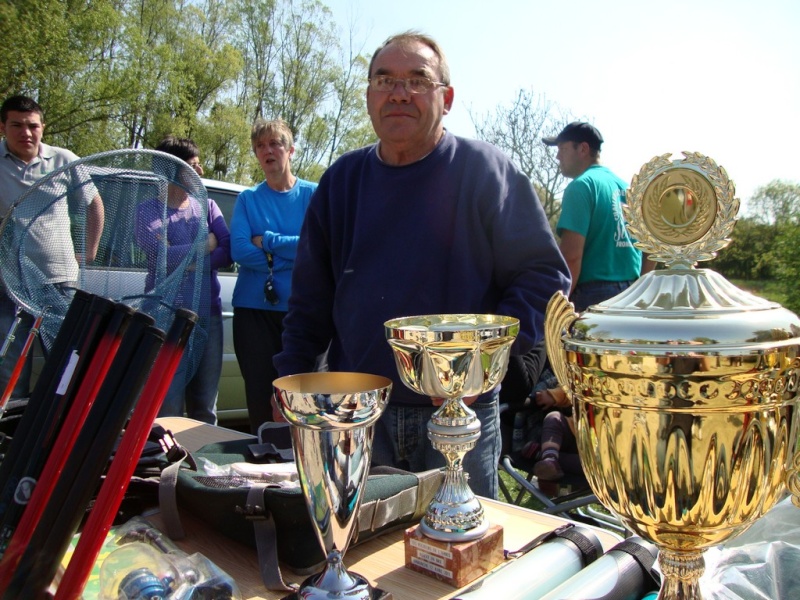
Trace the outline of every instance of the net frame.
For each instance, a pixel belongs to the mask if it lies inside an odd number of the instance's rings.
[[[51,172],[31,186],[11,207],[0,224],[0,276],[9,297],[28,314],[44,316],[38,332],[45,351],[50,349],[64,319],[75,289],[81,289],[128,305],[153,317],[157,327],[167,331],[178,309],[184,308],[198,314],[199,320],[185,349],[181,375],[186,382],[194,375],[205,344],[210,304],[210,260],[208,252],[208,197],[199,175],[186,162],[172,155],[154,150],[130,149],[105,152],[82,158]],[[91,234],[90,205],[96,196],[101,197],[105,217],[96,257],[87,264],[86,253]],[[171,208],[169,204],[184,196],[182,208]]]

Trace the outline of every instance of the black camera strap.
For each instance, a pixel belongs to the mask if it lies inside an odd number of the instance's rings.
[[[274,281],[274,276],[273,265],[274,267],[273,255],[265,249],[262,248],[265,254],[266,260],[267,260],[268,272],[267,278],[264,284],[264,298],[266,302],[273,306],[280,304],[280,298],[275,290]]]
[[[267,262],[268,269],[269,271],[269,277],[271,278],[273,277],[273,273],[274,263],[273,255],[265,249],[262,248],[265,254]]]

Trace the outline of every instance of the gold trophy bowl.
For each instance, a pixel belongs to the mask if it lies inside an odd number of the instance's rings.
[[[548,355],[559,379],[571,397],[580,457],[588,480],[598,499],[633,531],[659,546],[659,564],[664,577],[658,600],[703,598],[698,581],[704,569],[703,551],[742,532],[782,498],[798,435],[795,410],[800,382],[800,319],[788,310],[740,290],[712,270],[692,268],[697,261],[710,259],[726,244],[739,206],[725,172],[707,157],[684,152],[685,160],[669,162],[666,155],[652,159],[633,180],[625,210],[629,228],[641,249],[668,268],[648,273],[619,295],[578,315],[563,294],[553,296],[545,314]]]
[[[519,331],[519,321],[513,317],[473,314],[442,314],[395,318],[384,323],[387,340],[392,348],[400,377],[405,385],[420,394],[446,400],[432,416],[428,426],[428,436],[434,447],[444,455],[447,465],[444,481],[431,502],[421,524],[422,531],[427,537],[446,542],[462,542],[480,538],[488,531],[488,524],[481,504],[469,488],[462,466],[463,456],[473,448],[480,436],[480,423],[474,411],[464,404],[463,399],[490,391],[501,382],[507,369],[510,349]]]

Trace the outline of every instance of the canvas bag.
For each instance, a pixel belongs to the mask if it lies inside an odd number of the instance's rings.
[[[159,505],[168,535],[175,540],[184,536],[178,509],[187,511],[232,539],[257,548],[262,579],[268,589],[287,590],[291,588],[284,583],[280,571],[279,563],[300,574],[312,573],[319,569],[325,558],[316,536],[304,497],[300,489],[286,489],[259,484],[240,488],[240,481],[234,486],[206,473],[203,468],[204,458],[218,466],[236,463],[285,462],[292,457],[287,426],[267,433],[266,439],[253,438],[208,444],[194,453],[171,451],[173,462],[162,470],[159,486]],[[398,528],[411,526],[420,520],[443,480],[444,469],[415,473],[387,467],[372,468],[366,483],[351,546]]]

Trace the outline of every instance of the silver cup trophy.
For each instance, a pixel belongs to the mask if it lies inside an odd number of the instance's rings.
[[[464,404],[464,398],[490,391],[502,380],[507,369],[510,349],[519,331],[519,321],[511,317],[475,314],[442,314],[395,318],[384,323],[387,339],[392,348],[399,373],[404,384],[420,394],[445,399],[444,403],[432,416],[428,425],[428,436],[434,448],[443,454],[447,464],[445,478],[430,504],[420,524],[422,533],[429,538],[446,542],[464,542],[481,538],[489,528],[482,506],[469,487],[462,465],[464,455],[475,446],[480,436],[480,423],[474,411]]]
[[[302,488],[318,540],[325,554],[327,563],[323,571],[306,579],[295,597],[307,600],[335,598],[343,600],[371,600],[379,596],[364,577],[347,571],[343,563],[343,557],[351,539],[369,470],[372,450],[373,425],[386,407],[391,389],[391,381],[384,377],[358,373],[324,372],[289,376],[276,379],[273,384],[279,409],[290,424],[296,463]]]

